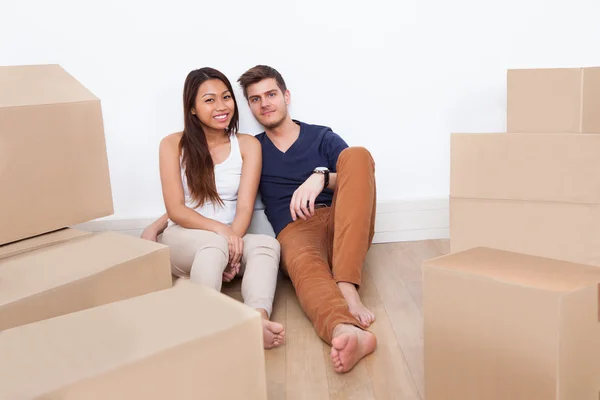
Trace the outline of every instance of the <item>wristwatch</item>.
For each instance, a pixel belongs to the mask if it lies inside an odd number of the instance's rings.
[[[327,188],[329,183],[329,174],[330,172],[328,168],[326,167],[316,167],[313,171],[313,173],[323,174],[324,176],[324,185],[323,189]]]

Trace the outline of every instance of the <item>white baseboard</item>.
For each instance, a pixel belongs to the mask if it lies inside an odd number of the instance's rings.
[[[449,238],[449,203],[447,198],[431,198],[427,199],[416,199],[378,202],[377,209],[374,243],[397,242]],[[74,228],[93,232],[104,231],[118,231],[122,233],[139,236],[145,227],[158,217],[136,218],[114,218],[108,217],[74,226]]]

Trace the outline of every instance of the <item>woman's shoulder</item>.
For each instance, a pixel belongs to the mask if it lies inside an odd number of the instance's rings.
[[[171,147],[175,147],[179,146],[179,144],[183,135],[183,132],[177,132],[170,134],[162,138],[160,143],[161,147],[166,146]]]
[[[260,150],[260,143],[257,138],[252,135],[245,133],[236,133],[236,136],[240,144],[240,148],[242,152],[246,150],[253,151]]]
[[[254,136],[250,134],[241,133],[237,133],[236,136],[240,144],[240,145],[253,146],[259,145],[259,143],[258,139]]]

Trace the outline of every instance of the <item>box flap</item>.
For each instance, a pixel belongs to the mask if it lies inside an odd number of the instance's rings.
[[[220,336],[226,331],[245,325],[241,334],[251,333],[256,346],[248,346],[243,362],[248,362],[250,354],[257,354],[254,360],[259,361],[258,355],[262,355],[260,316],[257,312],[239,302],[205,286],[186,281],[178,283],[176,287],[50,319],[4,331],[0,336],[0,387],[5,398],[36,398],[84,380],[109,373],[181,346]],[[210,362],[201,356],[194,359],[196,364]],[[145,373],[151,375],[153,370],[146,369]],[[27,351],[23,351],[23,346],[27,346]],[[265,367],[259,364],[254,367]]]
[[[76,238],[91,235],[91,232],[87,232],[70,228],[66,228],[57,231],[12,243],[0,246],[0,260],[13,256],[32,251],[41,248],[64,242]]]
[[[31,106],[99,100],[98,98],[59,65],[28,65],[24,66],[0,66],[0,108],[9,107]]]
[[[119,264],[154,252],[167,246],[154,242],[140,239],[132,236],[120,234],[113,232],[103,232],[75,240],[61,243],[5,259],[0,262],[0,306],[55,288],[68,282],[86,278]],[[60,268],[48,268],[59,264]]]
[[[600,204],[600,134],[544,134],[498,133],[464,134],[454,133],[451,137],[451,197],[457,198],[516,200],[562,202],[589,204]]]
[[[562,292],[569,292],[600,283],[600,268],[547,258],[539,257],[518,253],[483,247],[479,247],[424,261],[424,267],[441,269],[515,285],[526,286],[544,290]]]

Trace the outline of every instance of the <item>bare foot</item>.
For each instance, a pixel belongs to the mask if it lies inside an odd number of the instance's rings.
[[[339,373],[344,373],[349,371],[363,358],[374,351],[377,345],[376,337],[370,332],[362,330],[356,326],[345,324],[340,324],[334,329],[332,342],[332,346],[330,354],[334,370]]]
[[[281,324],[271,321],[267,318],[267,314],[265,310],[260,309],[256,310],[259,311],[263,317],[262,321],[263,327],[263,343],[265,349],[270,349],[279,346],[284,343],[285,339],[285,332],[283,327]]]
[[[339,282],[338,285],[343,296],[346,300],[348,304],[349,312],[359,321],[361,325],[365,327],[369,327],[375,320],[375,315],[363,305],[361,301],[358,293],[354,284],[345,282]]]

